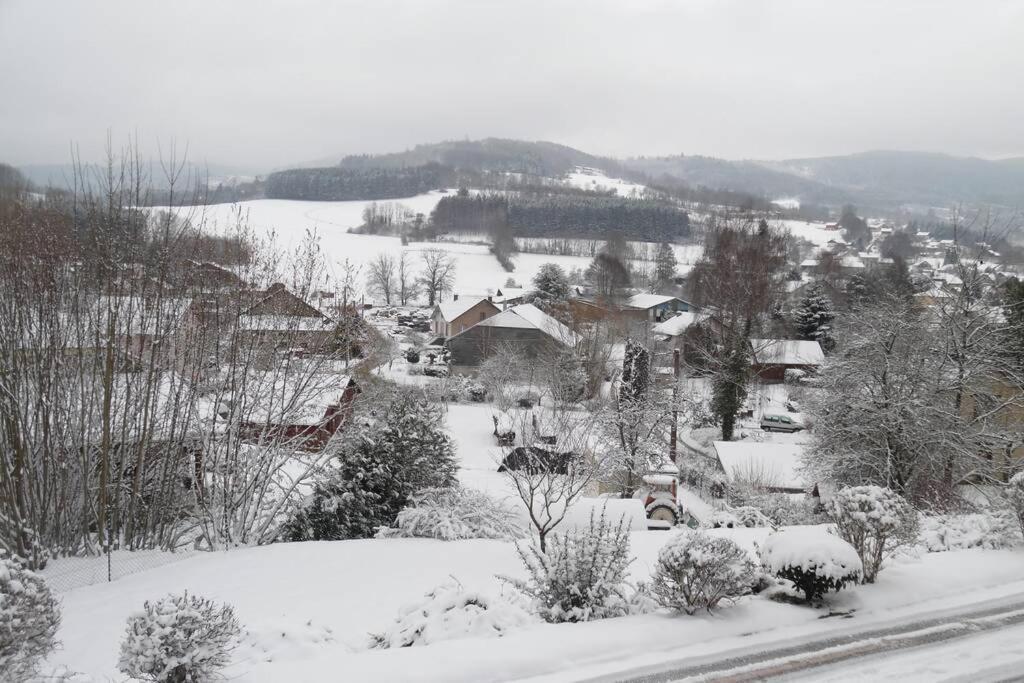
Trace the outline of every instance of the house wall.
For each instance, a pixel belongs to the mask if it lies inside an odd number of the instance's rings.
[[[454,336],[480,322],[500,312],[497,306],[485,298],[453,320],[445,321],[438,308],[434,311],[433,320],[433,330],[435,334],[449,337]]]
[[[525,358],[534,358],[546,350],[562,346],[551,337],[537,329],[476,326],[459,335],[448,340],[447,345],[452,355],[452,364],[458,366],[477,366],[502,348],[507,347]]]

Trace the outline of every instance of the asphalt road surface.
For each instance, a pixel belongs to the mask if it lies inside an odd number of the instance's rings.
[[[826,635],[797,644],[791,640],[777,646],[767,643],[717,654],[711,657],[692,657],[647,668],[620,672],[587,679],[592,682],[665,683],[680,681],[712,681],[724,683],[771,680],[861,680],[872,681],[901,679],[906,682],[924,680],[1010,681],[1024,680],[1024,642],[1016,636],[1024,636],[1024,594],[1001,601],[992,601],[962,608],[909,618],[898,623],[837,635]],[[988,651],[1001,653],[999,658],[965,663],[965,659]],[[1019,649],[1006,646],[1020,641]],[[928,674],[916,676],[912,673],[919,670]],[[887,675],[887,661],[893,675]],[[952,657],[955,652],[961,653],[959,659]]]

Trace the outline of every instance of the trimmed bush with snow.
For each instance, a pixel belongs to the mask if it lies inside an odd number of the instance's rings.
[[[130,677],[161,683],[199,683],[210,680],[230,661],[230,653],[240,635],[240,628],[231,606],[216,604],[205,598],[186,594],[170,595],[155,602],[146,601],[142,611],[129,618],[118,661],[118,669]]]
[[[711,610],[723,599],[732,600],[750,592],[755,580],[755,567],[745,550],[730,539],[712,536],[700,531],[684,531],[668,541],[660,550],[652,585],[652,592],[662,606],[692,614],[700,609]]]
[[[891,489],[872,485],[843,488],[837,492],[827,504],[827,510],[836,526],[838,535],[854,547],[863,564],[863,582],[873,583],[885,559],[901,546],[914,544],[917,537],[917,515],[905,500]]]
[[[628,527],[622,523],[615,525],[608,523],[603,511],[599,519],[595,519],[592,512],[589,527],[553,535],[548,539],[546,552],[540,550],[539,546],[519,547],[519,554],[530,576],[526,581],[505,577],[501,578],[531,599],[539,615],[547,622],[582,622],[630,614],[631,606],[625,572],[630,562]]]
[[[930,552],[943,552],[974,548],[989,549],[1007,548],[1019,542],[1021,537],[1016,520],[1008,513],[1004,511],[993,513],[980,513],[937,515],[924,515],[920,517],[919,538],[920,544]]]
[[[862,563],[855,549],[847,542],[818,528],[790,528],[771,534],[758,549],[762,563],[769,572],[778,577],[792,582],[797,589],[803,593],[808,604],[830,591],[838,591],[848,584],[859,582],[863,572]]]
[[[427,645],[440,641],[474,637],[500,637],[509,630],[528,624],[531,620],[529,613],[506,599],[494,598],[472,591],[467,591],[454,580],[433,589],[421,600],[404,608],[389,628],[381,633],[371,635],[371,648],[391,648]]]
[[[433,538],[447,541],[474,538],[501,539],[522,537],[524,531],[509,520],[515,519],[515,512],[481,491],[460,487],[424,489],[411,497],[410,504],[399,512],[396,521],[396,528],[383,528],[378,531],[378,537],[418,537]]]
[[[6,556],[6,551],[0,549],[0,680],[25,680],[35,671],[35,667],[56,645],[56,635],[60,622],[60,609],[42,576],[24,567],[20,560]]]

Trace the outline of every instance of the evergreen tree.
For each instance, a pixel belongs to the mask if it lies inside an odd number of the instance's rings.
[[[723,440],[729,441],[733,438],[736,419],[742,410],[747,396],[747,382],[749,367],[749,359],[748,352],[749,342],[745,336],[737,336],[725,346],[719,369],[714,378],[713,385],[712,411],[717,417],[721,426]]]
[[[650,351],[642,345],[632,340],[627,340],[626,344],[621,381],[619,392],[620,400],[631,402],[635,404],[643,401],[650,384],[650,372],[651,360]]]
[[[839,222],[840,227],[847,242],[853,245],[859,250],[864,248],[871,239],[871,233],[865,220],[856,214],[856,210],[852,205],[847,205],[843,207],[841,216]]]
[[[294,515],[284,527],[282,536],[291,541],[316,540],[335,540],[373,537],[379,527],[391,525],[412,494],[425,488],[450,486],[454,484],[457,468],[452,440],[439,426],[442,421],[434,406],[408,392],[397,392],[384,414],[374,424],[345,440],[336,459],[336,468],[316,483],[311,501]]]
[[[662,289],[672,285],[674,281],[677,264],[677,260],[672,246],[666,242],[662,242],[656,255],[655,262],[654,284],[654,289]]]
[[[570,289],[568,278],[564,270],[558,265],[554,263],[546,263],[541,265],[532,281],[533,289],[532,301],[544,310],[548,310],[567,301],[569,297]]]
[[[831,324],[835,317],[832,303],[819,285],[815,284],[808,287],[795,312],[794,322],[801,339],[817,341],[826,352],[835,347],[831,332]]]

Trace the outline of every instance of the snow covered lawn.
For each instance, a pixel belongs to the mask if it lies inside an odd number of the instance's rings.
[[[183,590],[233,604],[247,633],[226,675],[237,681],[321,681],[341,675],[348,681],[495,681],[550,674],[550,680],[566,680],[564,669],[599,672],[607,665],[636,658],[641,664],[672,655],[681,647],[704,643],[701,652],[869,623],[893,616],[896,609],[931,602],[940,607],[1024,590],[1024,552],[975,550],[933,554],[883,570],[876,585],[854,588],[831,598],[838,609],[856,609],[854,619],[819,619],[821,612],[752,596],[710,615],[676,616],[661,613],[582,624],[533,624],[502,638],[451,640],[424,647],[366,651],[367,633],[384,629],[404,605],[415,601],[432,588],[455,577],[466,589],[495,594],[504,589],[496,574],[523,576],[512,543],[481,540],[446,542],[421,539],[390,539],[283,544],[196,556],[105,584],[82,587],[60,594],[64,617],[59,636],[64,645],[50,660],[98,679],[122,680],[116,669],[117,651],[127,617],[147,600]],[[673,532],[634,532],[632,536],[633,580],[649,578],[659,549]],[[750,548],[767,530],[715,530]]]

